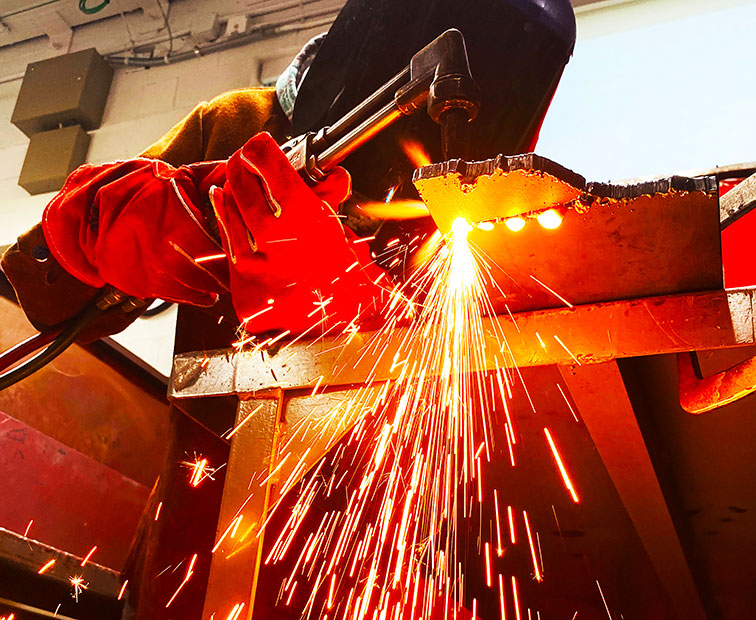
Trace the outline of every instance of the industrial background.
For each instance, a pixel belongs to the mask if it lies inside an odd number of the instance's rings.
[[[87,569],[90,598],[65,612],[73,618],[119,617],[117,574],[158,469],[167,431],[166,391],[171,370],[176,307],[140,319],[104,344],[73,352],[53,376],[0,396],[0,616],[46,617],[29,602],[39,594],[38,607],[54,611],[57,599],[70,599],[67,567],[78,566],[97,540],[106,540]],[[619,522],[618,533],[590,541],[608,564],[636,563],[659,578],[626,575],[629,591],[609,593],[630,608],[632,596],[665,599],[656,618],[739,620],[756,616],[756,405],[750,397],[697,417],[679,408],[675,353],[633,358],[620,365],[621,374],[596,379],[617,387],[615,403],[574,398],[591,432],[575,439],[600,472],[592,482],[612,497],[596,516]],[[574,0],[579,40],[541,132],[537,152],[594,181],[609,182],[684,174],[690,176],[733,164],[751,172],[756,166],[755,80],[752,60],[756,55],[756,2],[751,0]],[[199,103],[231,89],[272,84],[305,42],[328,27],[344,3],[336,0],[113,0],[99,12],[82,14],[78,0],[0,0],[0,248],[12,244],[17,236],[35,224],[54,192],[30,193],[18,184],[30,140],[11,120],[28,64],[94,47],[114,69],[100,124],[90,130],[85,162],[98,163],[131,157],[160,137]],[[0,298],[0,343],[4,349],[33,331],[9,301]],[[52,552],[59,560],[44,583],[17,578],[22,567],[35,571]],[[2,500],[8,480],[30,492],[10,505]],[[621,411],[619,427],[602,423],[602,408]],[[753,341],[750,296],[745,305]],[[730,363],[714,360],[712,375]]]

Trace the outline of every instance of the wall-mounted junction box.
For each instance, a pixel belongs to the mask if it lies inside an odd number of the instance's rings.
[[[65,127],[37,133],[31,136],[30,142],[19,178],[19,185],[33,195],[59,190],[71,172],[85,161],[90,140],[90,136],[77,124]]]
[[[12,123],[29,137],[38,132],[57,128],[62,125],[78,124],[86,130],[96,129],[100,125],[114,70],[94,48],[84,50],[28,64],[11,119]]]

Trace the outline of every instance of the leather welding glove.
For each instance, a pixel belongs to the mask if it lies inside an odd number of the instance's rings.
[[[209,307],[228,289],[240,320],[267,310],[249,322],[248,331],[262,332],[274,329],[302,332],[325,316],[324,325],[349,324],[359,313],[371,313],[385,290],[376,282],[386,274],[370,262],[367,244],[355,244],[354,236],[342,227],[333,209],[350,192],[350,179],[345,170],[337,170],[312,189],[305,185],[268,133],[256,135],[227,162],[211,162],[175,168],[158,160],[140,159],[78,168],[46,209],[42,221],[45,238],[52,253],[65,270],[89,286],[100,287],[109,284],[130,295],[142,298],[159,298]]]
[[[158,297],[172,301],[211,307],[221,293],[228,290],[228,275],[223,249],[213,237],[202,209],[202,196],[196,182],[196,171],[188,167],[175,168],[161,161],[142,158],[98,166],[83,165],[72,173],[59,193],[47,206],[43,215],[42,227],[50,251],[64,269],[82,282],[97,288],[110,284],[130,296],[146,299]],[[221,260],[206,258],[220,255]]]
[[[374,319],[385,291],[380,285],[386,274],[371,261],[368,244],[360,242],[351,230],[344,228],[335,210],[351,194],[351,180],[345,169],[337,168],[323,181],[310,188],[292,167],[287,158],[268,134],[257,134],[231,157],[227,164],[225,185],[210,189],[210,198],[216,213],[224,248],[228,254],[232,299],[239,319],[248,319],[246,327],[250,332],[263,332],[275,329],[303,332],[321,322],[323,327],[340,325],[345,328],[353,321],[363,325]]]

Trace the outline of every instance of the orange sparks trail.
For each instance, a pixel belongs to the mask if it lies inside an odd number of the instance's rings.
[[[117,598],[117,600],[121,600],[125,592],[128,585],[128,580],[129,579],[125,580],[120,589]]]
[[[516,544],[516,534],[514,518],[513,509],[511,505],[507,509],[508,514],[508,518],[510,533],[510,539],[512,544]]]
[[[51,559],[38,570],[38,574],[40,574],[40,575],[45,573],[56,563],[56,559]]]
[[[97,549],[97,546],[93,546],[87,554],[83,559],[81,563],[81,567],[84,567],[88,562]]]
[[[490,547],[487,541],[484,546],[485,554],[486,576],[486,583],[487,587],[492,588],[492,575]]]
[[[333,408],[324,420],[306,420],[300,430],[331,427],[347,433],[346,442],[328,466],[335,469],[329,474],[315,472],[303,480],[297,502],[272,547],[266,562],[282,560],[293,549],[299,556],[280,596],[288,602],[301,574],[311,584],[304,615],[330,614],[351,620],[400,617],[404,613],[429,617],[436,606],[443,603],[445,611],[459,608],[464,597],[464,577],[457,549],[461,523],[471,522],[484,501],[483,458],[490,460],[493,422],[489,414],[495,400],[487,375],[474,372],[486,364],[486,338],[503,338],[503,330],[494,317],[492,335],[483,329],[483,317],[495,315],[486,294],[480,260],[466,239],[472,228],[464,219],[456,221],[450,236],[436,238],[425,247],[429,258],[391,297],[386,312],[386,327],[378,331],[367,344],[364,355],[380,359],[392,350],[388,361],[397,379],[377,386],[370,382],[347,402]],[[355,482],[344,489],[346,508],[325,514],[302,548],[292,544],[318,494],[334,495],[342,483]],[[491,387],[498,383],[503,398],[510,393],[510,360],[496,343],[491,354],[501,370]],[[492,543],[484,543],[488,586],[494,589]],[[400,324],[410,325],[397,342],[394,327]],[[514,432],[507,435],[511,452]],[[500,527],[497,551],[502,554]],[[347,329],[343,330],[344,339],[354,335]],[[297,465],[289,479],[296,480]],[[329,445],[336,446],[338,433]]]
[[[236,603],[229,614],[225,620],[237,620],[246,604],[243,603]]]
[[[195,563],[197,559],[197,554],[194,554],[191,559],[184,578],[173,595],[170,599],[166,604],[165,607],[168,608],[178,595],[181,590],[184,586],[189,580],[193,574],[193,570]]]
[[[189,484],[193,487],[197,487],[205,477],[209,477],[213,472],[208,469],[208,459],[197,457],[193,463],[187,463],[191,471],[191,474],[189,480]]]
[[[28,524],[23,535],[26,539],[27,538],[31,527],[34,521],[31,519]]]
[[[78,598],[82,591],[87,589],[89,584],[85,584],[84,581],[83,576],[79,575],[77,576],[73,576],[68,579],[73,589],[72,596],[78,604]]]
[[[500,557],[503,555],[503,551],[501,533],[500,519],[499,508],[498,495],[497,490],[494,490],[495,510],[496,523],[497,543],[497,556]]]
[[[513,593],[513,600],[516,620],[521,620],[519,605],[519,599],[517,587],[516,579],[513,575],[511,578]]]
[[[566,487],[575,503],[579,503],[580,500],[568,474],[551,434],[548,428],[544,428],[544,432],[553,455]]]
[[[597,586],[609,620],[613,620],[613,618],[610,612],[609,608],[598,580],[596,580],[596,584]]]
[[[504,588],[503,577],[500,573],[498,576],[499,584],[499,592],[500,608],[501,620],[506,620],[506,612],[505,599]]]
[[[504,516],[497,488],[492,491],[497,532],[482,505],[491,492],[482,485],[486,464],[492,462],[492,454],[507,455],[513,467],[520,429],[513,427],[508,403],[513,402],[515,381],[522,382],[499,319],[487,295],[488,268],[483,257],[467,239],[474,226],[459,218],[445,238],[440,233],[423,241],[423,262],[414,262],[409,279],[392,291],[384,313],[385,327],[368,336],[357,360],[339,360],[339,366],[373,363],[364,386],[330,408],[293,423],[276,464],[260,484],[258,477],[249,483],[262,486],[283,470],[280,496],[296,487],[297,501],[285,516],[273,510],[256,529],[258,537],[268,527],[277,527],[265,564],[291,560],[278,596],[281,605],[303,604],[302,617],[337,620],[397,620],[401,618],[456,617],[467,597],[463,562],[468,554],[464,537],[488,520],[490,539],[477,544],[492,602],[498,593],[501,618],[506,620],[505,580],[496,564],[505,554],[501,519],[507,517],[511,544],[517,544],[513,507],[509,505]],[[359,332],[358,316],[347,325],[325,327],[331,298],[315,303],[312,326],[337,341],[326,349],[331,352]],[[527,512],[522,511],[536,580],[543,581],[542,569]],[[239,349],[247,344],[254,354],[288,335],[285,331],[262,342],[246,333],[234,346]],[[307,450],[297,459],[298,444],[310,445],[314,438],[328,455],[311,468]],[[235,535],[248,496],[218,539],[212,552]],[[207,459],[195,458],[189,483],[195,486],[209,474]],[[417,167],[431,162],[409,142],[402,147]],[[516,620],[521,620],[516,577],[511,576],[512,604]],[[566,484],[569,480],[547,429],[545,431]],[[386,261],[398,260],[403,248],[397,238]],[[324,376],[313,378],[311,395],[323,393]],[[226,434],[228,439],[252,418],[261,405]],[[237,620],[245,604],[237,603],[225,620]],[[391,370],[391,381],[375,381],[381,367]],[[318,502],[327,498],[338,506],[324,511]],[[172,601],[191,575],[194,560]],[[477,617],[478,599],[472,598],[472,617]],[[251,319],[274,308],[271,302]]]
[[[534,569],[534,576],[537,582],[541,582],[543,578],[539,565],[528,517],[527,511],[523,511],[523,518],[525,523],[531,556]]]

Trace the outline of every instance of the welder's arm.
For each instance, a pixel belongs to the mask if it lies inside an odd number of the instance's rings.
[[[212,305],[219,294],[230,289],[239,318],[249,317],[267,305],[269,311],[249,325],[251,330],[288,329],[293,332],[305,330],[314,321],[311,310],[321,308],[330,321],[347,321],[372,304],[383,289],[372,282],[382,275],[369,265],[365,246],[353,246],[330,205],[336,205],[349,194],[349,178],[345,171],[338,171],[312,190],[304,184],[270,136],[259,133],[227,161],[174,168],[163,162],[141,159],[100,166],[85,166],[77,170],[45,211],[43,226],[46,245],[65,271],[84,284],[95,288],[110,284],[132,296],[147,298],[156,297],[200,305]]]

